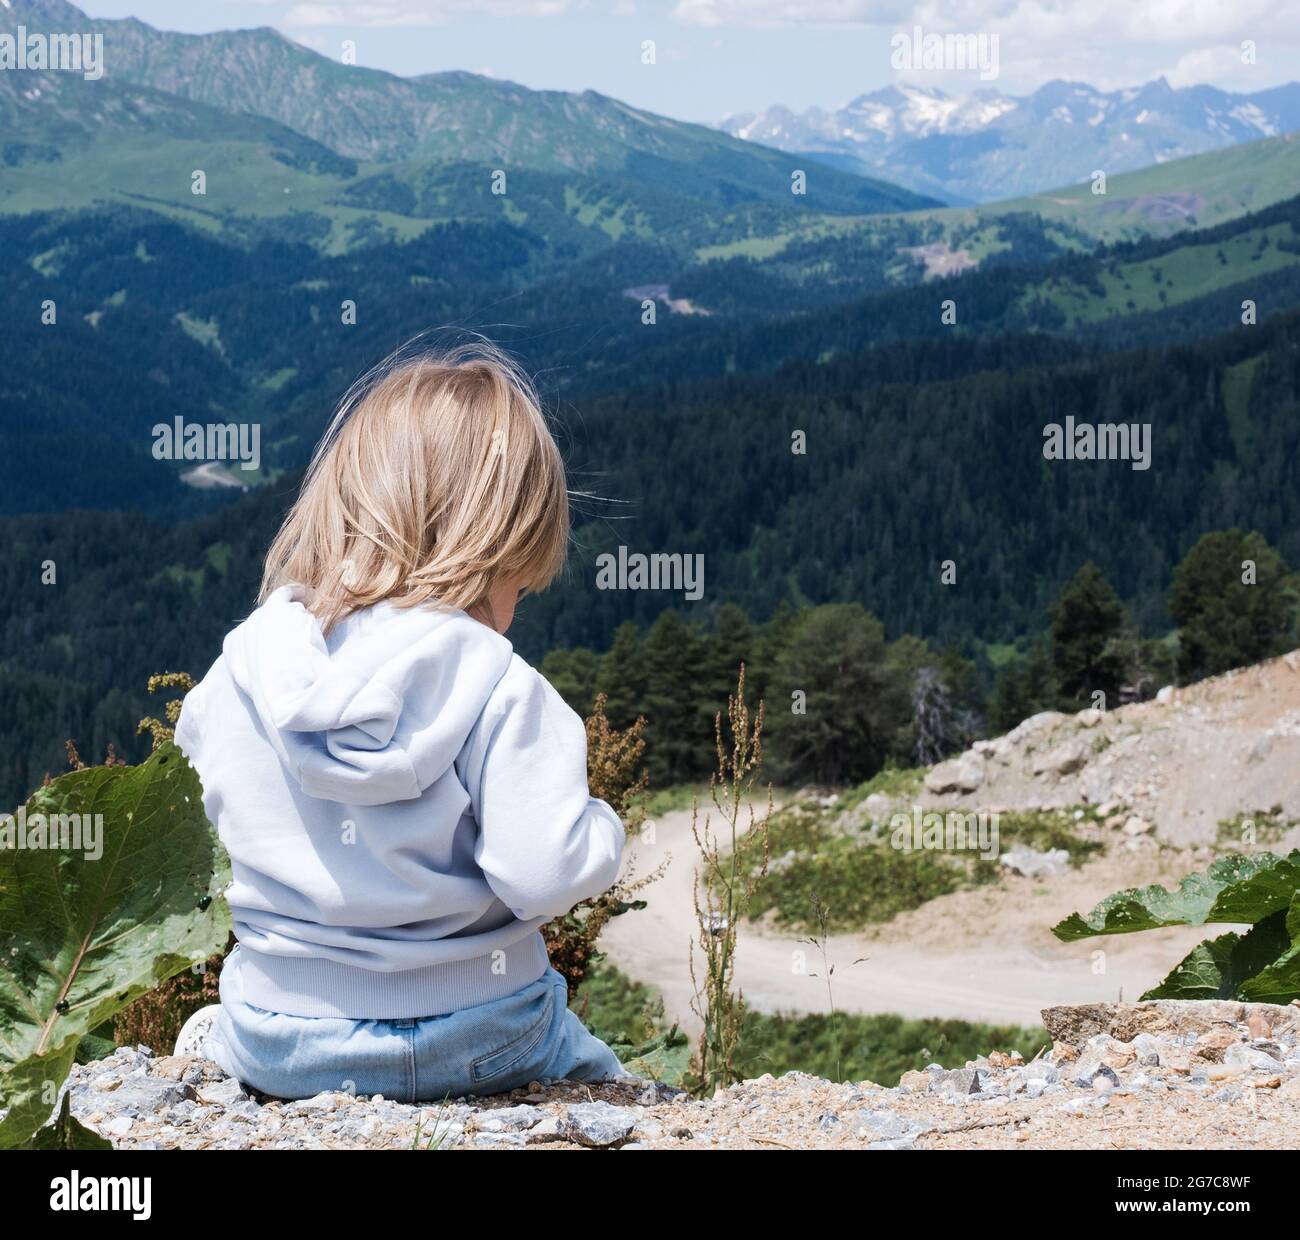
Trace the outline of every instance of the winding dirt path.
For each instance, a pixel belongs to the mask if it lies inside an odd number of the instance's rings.
[[[909,1017],[937,1017],[1036,1026],[1043,1006],[1138,998],[1206,935],[1203,930],[1184,928],[1070,944],[1058,943],[1047,928],[1071,912],[1089,907],[1116,888],[1159,881],[1171,883],[1189,867],[1183,854],[1105,856],[1063,876],[1032,880],[1009,876],[992,886],[941,897],[871,933],[833,935],[827,945],[837,1010],[861,1013],[896,1013]],[[660,990],[668,1018],[694,1034],[700,1022],[691,1010],[690,953],[697,933],[692,898],[698,856],[687,810],[656,818],[653,844],[636,843],[636,869],[646,874],[671,854],[664,876],[641,892],[649,907],[613,920],[602,935],[601,946],[627,975]],[[821,953],[797,933],[747,922],[738,934],[737,979],[751,1007],[764,1012],[825,1012],[828,1004]],[[1104,962],[1093,960],[1099,947],[1105,951]]]

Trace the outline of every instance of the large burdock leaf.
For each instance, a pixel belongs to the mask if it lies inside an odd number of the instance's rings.
[[[1245,989],[1293,950],[1286,926],[1286,912],[1279,911],[1259,922],[1244,935],[1229,933],[1200,944],[1156,987],[1142,995],[1141,999],[1215,999],[1246,1000]]]
[[[1204,872],[1187,875],[1173,893],[1158,885],[1120,891],[1106,898],[1085,917],[1074,913],[1052,929],[1062,941],[1073,941],[1097,935],[1126,933],[1181,924],[1232,923],[1254,924],[1291,906],[1292,898],[1300,886],[1300,849],[1284,857],[1263,853],[1249,856],[1234,854],[1218,858]]]
[[[200,782],[181,752],[169,742],[139,766],[94,767],[66,774],[35,793],[25,808],[26,840],[17,840],[18,822],[0,820],[0,991],[0,1099],[9,1112],[0,1127],[0,1148],[24,1144],[49,1118],[82,1036],[105,1022],[129,1002],[225,946],[230,916],[220,895],[229,880],[228,863],[203,812]],[[78,826],[80,847],[48,847],[52,837],[65,844]],[[103,824],[98,846],[93,843],[95,823]],[[43,847],[39,831],[48,830]]]
[[[1239,997],[1247,1001],[1286,1004],[1300,997],[1300,889],[1293,896],[1285,921],[1285,929],[1291,945],[1284,953],[1242,984]]]

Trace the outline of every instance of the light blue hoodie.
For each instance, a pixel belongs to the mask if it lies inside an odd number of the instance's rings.
[[[343,620],[327,638],[294,589],[286,586],[226,637],[221,658],[186,698],[175,736],[203,781],[205,809],[231,857],[234,879],[228,895],[240,948],[231,957],[248,1004],[288,1014],[373,1019],[416,1018],[455,1011],[510,994],[540,977],[549,964],[538,926],[614,882],[624,840],[623,827],[609,805],[588,796],[584,725],[543,677],[517,656],[506,639],[462,612],[378,605]]]

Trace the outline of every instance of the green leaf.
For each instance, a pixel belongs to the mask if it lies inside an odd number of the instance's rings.
[[[1238,997],[1243,1001],[1271,1003],[1285,1005],[1300,998],[1300,945],[1296,945],[1275,962],[1242,984]]]
[[[70,1114],[69,1095],[65,1093],[58,1118],[52,1123],[37,1130],[21,1148],[31,1150],[110,1150],[114,1148],[109,1140],[81,1124]]]
[[[674,1025],[668,1033],[635,1050],[634,1054],[627,1058],[620,1055],[625,1069],[637,1076],[660,1081],[673,1086],[681,1086],[689,1069],[692,1051],[689,1039]]]
[[[1286,912],[1280,911],[1259,922],[1245,935],[1229,933],[1199,945],[1156,987],[1142,995],[1141,999],[1242,999],[1244,986],[1292,949],[1286,925]]]
[[[43,815],[53,824],[70,825],[69,815],[81,815],[84,823],[102,815],[101,850],[31,847],[0,847],[0,1034],[0,1094],[10,1113],[0,1125],[0,1148],[21,1145],[46,1122],[81,1041],[134,999],[223,947],[229,930],[229,913],[220,895],[229,881],[229,865],[204,814],[199,779],[178,748],[165,743],[142,765],[94,767],[66,774],[32,795],[25,812],[29,838]]]
[[[117,1048],[114,1038],[113,1021],[107,1021],[79,1039],[74,1061],[79,1064],[86,1064],[112,1055]]]
[[[92,1033],[80,1038],[75,1055],[75,1062],[79,1064],[88,1064],[111,1056],[117,1048],[116,1042],[111,1038],[106,1038]]]
[[[1297,889],[1292,898],[1287,917],[1286,923],[1288,936],[1293,943],[1300,942],[1300,889]]]
[[[1272,915],[1289,909],[1300,886],[1300,850],[1296,850],[1284,858],[1267,853],[1242,859],[1258,863],[1257,869],[1224,886],[1206,920],[1210,922],[1255,924]],[[1220,860],[1229,861],[1234,858],[1228,857]]]
[[[1124,890],[1107,897],[1085,917],[1075,912],[1052,929],[1061,941],[1073,941],[1103,934],[1118,934],[1175,925],[1201,925],[1207,923],[1255,923],[1289,907],[1300,884],[1300,849],[1282,857],[1267,853],[1246,856],[1233,854],[1216,859],[1204,872],[1187,875],[1173,893],[1158,885]]]
[[[1288,949],[1242,984],[1239,996],[1243,1001],[1265,1002],[1285,1004],[1300,998],[1300,890],[1296,890],[1285,918],[1285,929],[1290,945]]]

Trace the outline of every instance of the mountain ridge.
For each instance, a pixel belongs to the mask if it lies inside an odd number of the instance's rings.
[[[799,114],[778,103],[760,114],[744,113],[726,118],[718,125],[724,132],[792,152],[831,157],[838,166],[870,173],[888,165],[900,184],[962,204],[1029,194],[1087,178],[1095,168],[1113,174],[1300,129],[1300,82],[1249,93],[1228,92],[1206,84],[1175,88],[1162,77],[1139,86],[1104,92],[1083,82],[1053,79],[1026,96],[1011,96],[988,87],[958,97],[933,87],[901,82],[857,96],[837,109],[810,108]]]
[[[411,160],[489,162],[490,167],[621,178],[658,189],[667,171],[698,177],[703,172],[728,185],[735,201],[761,200],[803,207],[790,190],[795,166],[788,154],[728,136],[714,128],[660,116],[596,92],[541,91],[461,70],[402,77],[378,69],[342,64],[296,43],[268,27],[194,35],[159,30],[137,19],[92,19],[64,0],[12,0],[0,14],[6,26],[25,22],[30,30],[87,31],[104,36],[104,81],[146,87],[230,113],[261,115],[351,160],[380,164]],[[818,209],[858,214],[934,205],[934,200],[883,181],[828,166],[818,168]]]

